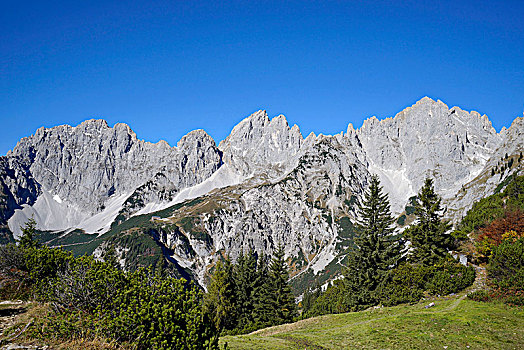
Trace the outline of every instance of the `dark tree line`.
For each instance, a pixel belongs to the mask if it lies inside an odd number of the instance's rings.
[[[265,256],[259,256],[253,252],[240,255],[234,264],[228,258],[223,261],[218,261],[211,279],[205,301],[206,310],[210,313],[217,328],[220,332],[237,333],[244,333],[265,327],[293,321],[297,313],[294,296],[288,283],[288,269],[284,257],[283,247],[279,246],[269,264]]]

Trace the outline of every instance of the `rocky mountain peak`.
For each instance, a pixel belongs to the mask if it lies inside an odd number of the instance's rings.
[[[426,97],[399,113],[393,118],[387,118],[380,121],[376,118],[368,119],[356,133],[361,142],[370,166],[370,171],[379,175],[383,183],[390,183],[392,188],[386,188],[392,197],[400,200],[391,207],[401,212],[404,202],[418,191],[427,175],[435,178],[435,185],[443,195],[451,196],[465,183],[472,180],[481,170],[490,156],[501,142],[501,138],[494,129],[488,119],[475,112],[467,112],[457,107],[450,109],[442,102]]]
[[[79,124],[76,128],[83,129],[106,129],[110,128],[106,120],[102,119],[96,119],[92,118],[94,119],[89,119],[84,121]],[[127,125],[123,123],[119,123],[116,125],[121,124],[127,126]]]
[[[76,127],[61,126],[48,129],[41,128],[32,136],[21,140],[8,157],[14,157],[24,168],[28,168],[31,175],[39,185],[45,198],[35,204],[36,209],[29,208],[15,214],[12,219],[12,230],[17,231],[19,223],[34,215],[41,229],[65,229],[80,224],[89,217],[108,210],[108,204],[115,200],[123,201],[139,187],[159,173],[164,174],[168,182],[175,184],[178,190],[195,185],[210,177],[221,166],[221,155],[212,138],[202,130],[193,131],[181,139],[177,148],[161,142],[154,144],[137,139],[136,135],[126,124],[120,123],[110,128],[106,121],[91,119],[83,122]],[[118,214],[118,205],[112,205],[115,212],[107,213],[101,221],[108,220]],[[99,227],[85,227],[88,232],[98,231]]]
[[[298,127],[294,126],[290,128],[285,117],[280,115],[270,120],[265,111],[258,111],[242,121],[238,125],[234,127],[230,135],[220,143],[219,148],[223,153],[223,161],[236,171],[245,176],[250,176],[258,172],[271,171],[281,172],[285,169],[288,169],[289,164],[295,160],[304,142],[303,138]]]
[[[199,147],[203,146],[206,147],[215,146],[215,142],[213,138],[202,129],[198,129],[190,132],[181,138],[181,139],[177,144],[177,148],[195,147]]]

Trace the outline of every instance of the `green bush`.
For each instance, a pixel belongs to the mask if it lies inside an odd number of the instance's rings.
[[[510,238],[503,241],[498,247],[494,248],[492,257],[491,258],[487,269],[489,278],[497,287],[509,289],[524,290],[524,238],[514,239]]]
[[[48,287],[51,280],[55,278],[59,272],[64,270],[69,262],[70,264],[74,259],[72,253],[61,249],[55,249],[44,246],[40,248],[30,248],[24,249],[24,257],[26,268],[29,274],[29,278],[34,290],[35,296],[39,299],[46,300],[50,291]]]
[[[48,289],[47,301],[51,302],[56,311],[70,310],[77,310],[91,313],[98,309],[104,310],[109,308],[111,302],[120,290],[125,290],[126,284],[125,273],[109,263],[97,261],[91,256],[83,256],[66,262],[64,267],[57,272],[56,277],[48,282]]]
[[[384,284],[379,288],[379,295],[380,303],[385,306],[391,306],[403,303],[412,303],[417,302],[422,298],[427,277],[429,271],[424,265],[416,265],[405,263],[392,270]]]
[[[126,275],[125,289],[118,290],[107,309],[100,308],[96,311],[100,319],[101,333],[111,338],[125,340],[141,349],[212,349],[218,347],[215,329],[202,311],[202,294],[193,286],[187,284],[185,280],[180,280],[173,278],[162,278],[153,274],[151,270],[140,269]]]
[[[132,272],[124,272],[106,263],[96,261],[91,257],[81,257],[69,262],[50,284],[48,299],[54,310],[37,323],[33,329],[33,334],[42,338],[63,339],[93,339],[99,337],[116,340],[120,343],[126,343],[137,349],[218,349],[218,339],[216,330],[202,310],[202,294],[198,289],[185,281],[156,274],[150,269],[142,269]]]
[[[391,306],[403,303],[411,303],[418,302],[426,291],[433,295],[445,295],[463,290],[474,282],[475,278],[475,271],[473,267],[466,267],[457,262],[453,259],[442,259],[442,261],[432,266],[427,266],[419,264],[411,264],[405,263],[390,272],[388,278],[383,284],[379,290],[379,299],[381,304],[385,306]]]
[[[417,303],[426,292],[433,295],[445,295],[458,292],[471,285],[475,279],[475,271],[473,267],[465,267],[449,256],[433,266],[418,264],[403,263],[389,272],[387,277],[373,293],[373,299],[385,306],[392,306],[404,303]],[[336,281],[316,298],[303,316],[304,318],[326,314],[361,310],[366,307],[354,302],[356,297],[347,291],[344,278]]]
[[[98,261],[90,256],[74,257],[68,252],[58,249],[44,247],[25,249],[24,254],[25,263],[30,281],[38,298],[52,306],[47,314],[36,320],[34,324],[28,332],[38,338],[60,340],[104,338],[127,344],[136,349],[218,349],[218,337],[216,329],[203,311],[203,297],[201,292],[193,285],[185,281],[155,273],[152,269],[139,269],[133,272],[125,272],[110,263]]]
[[[492,300],[492,298],[489,292],[485,290],[478,290],[467,295],[468,299],[481,302],[487,302]]]
[[[445,295],[458,292],[473,284],[475,277],[475,271],[473,267],[466,267],[457,262],[453,259],[449,258],[444,260],[433,266],[429,267],[431,276],[428,280],[425,287],[431,294],[438,295]]]

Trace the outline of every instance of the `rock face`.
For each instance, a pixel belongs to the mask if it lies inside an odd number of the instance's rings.
[[[270,120],[266,111],[258,111],[242,121],[234,127],[230,135],[220,143],[219,148],[223,153],[223,161],[240,174],[248,177],[263,172],[275,176],[280,176],[292,167],[293,162],[299,154],[304,140],[297,125],[290,128],[284,116],[279,116]]]
[[[12,238],[12,234],[8,227],[7,222],[14,214],[16,209],[21,209],[23,205],[33,205],[41,193],[41,188],[39,184],[33,177],[27,166],[25,166],[15,157],[0,157],[0,243],[8,242]]]
[[[450,109],[441,101],[436,102],[426,97],[398,114],[395,118],[390,118],[380,121],[375,118],[368,119],[356,133],[361,141],[372,172],[378,173],[385,186],[396,200],[393,204],[394,210],[400,212],[410,196],[415,195],[427,176],[434,178],[436,187],[445,198],[452,197],[466,183],[474,179],[481,171],[502,140],[502,136],[498,135],[486,116],[481,116],[476,112],[468,113],[457,107]]]
[[[476,177],[463,185],[461,189],[457,191],[453,197],[448,198],[445,202],[449,210],[448,216],[455,221],[460,220],[475,201],[491,195],[496,188],[513,174],[524,175],[523,157],[521,156],[524,152],[524,118],[520,117],[515,119],[509,129],[503,128],[500,134],[501,141],[496,149],[485,162],[483,167]]]
[[[32,136],[22,139],[14,149],[4,158],[3,163],[18,163],[17,167],[28,170],[20,177],[27,173],[27,182],[34,178],[43,192],[48,192],[69,216],[54,226],[46,225],[46,206],[50,213],[54,211],[53,205],[40,205],[38,213],[34,213],[41,229],[67,229],[81,224],[93,216],[104,211],[112,199],[122,196],[127,197],[152,178],[163,178],[171,184],[167,198],[178,190],[197,184],[210,176],[221,166],[221,155],[212,138],[202,130],[193,131],[180,140],[177,147],[170,147],[165,141],[154,144],[137,140],[135,133],[125,124],[117,124],[111,129],[104,120],[89,120],[76,127],[62,126],[49,129],[41,128]],[[18,196],[17,191],[8,191],[19,207],[24,204],[33,204],[39,192],[35,192],[36,186],[21,186],[32,195]],[[27,216],[20,213],[21,220],[17,220],[9,227],[17,233],[17,225]],[[147,188],[141,187],[141,193],[145,198],[162,195],[147,193]]]
[[[427,176],[434,177],[436,190],[444,197],[450,219],[458,220],[475,200],[490,194],[510,174],[523,171],[517,157],[523,150],[523,118],[516,119],[510,128],[497,134],[487,117],[455,107],[450,109],[440,101],[425,98],[393,117],[380,121],[374,117],[365,121],[360,130],[349,125],[346,133],[332,136],[311,135],[304,139],[297,126],[290,127],[282,115],[269,120],[265,111],[259,111],[239,123],[219,146],[202,130],[193,131],[181,139],[176,148],[162,142],[153,144],[138,140],[128,126],[120,123],[111,128],[102,120],[89,120],[76,127],[62,126],[50,129],[39,129],[33,136],[22,139],[12,152],[0,159],[0,217],[16,234],[18,225],[34,214],[40,229],[65,231],[79,228],[88,233],[108,233],[88,242],[98,247],[94,254],[100,254],[111,245],[116,247],[125,268],[132,268],[148,261],[137,261],[138,256],[150,256],[155,247],[160,247],[164,257],[178,267],[179,271],[205,285],[206,273],[220,255],[229,254],[233,259],[249,250],[271,255],[278,244],[283,244],[292,270],[292,280],[297,291],[301,291],[313,278],[322,282],[338,273],[354,234],[355,205],[366,187],[371,174],[378,174],[391,199],[393,212],[401,215],[410,197],[416,194]],[[138,234],[154,239],[153,246],[145,244]],[[501,167],[501,162],[507,165],[502,173],[492,170]]]

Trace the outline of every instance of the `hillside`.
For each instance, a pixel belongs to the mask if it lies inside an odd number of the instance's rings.
[[[313,349],[317,350],[330,349],[480,349],[522,349],[524,345],[524,309],[493,303],[482,303],[460,298],[440,298],[435,301],[435,306],[426,309],[427,301],[413,305],[404,305],[343,314],[328,315],[304,320],[294,323],[264,329],[248,335],[221,337],[221,344],[227,342],[230,349]]]

